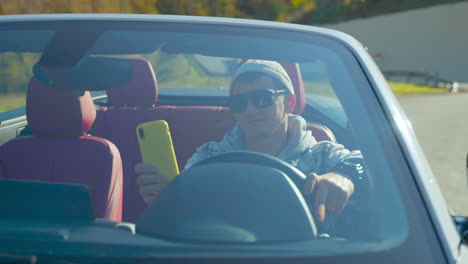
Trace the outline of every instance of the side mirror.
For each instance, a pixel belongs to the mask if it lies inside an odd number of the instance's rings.
[[[460,234],[462,241],[463,244],[468,245],[468,217],[460,216],[453,216],[453,219],[457,227],[458,233]],[[467,185],[468,183],[468,154],[467,152],[466,159],[466,166],[465,164],[466,172]]]
[[[458,233],[460,234],[461,238],[463,244],[468,245],[468,218],[460,216],[454,216],[453,219],[456,225]]]

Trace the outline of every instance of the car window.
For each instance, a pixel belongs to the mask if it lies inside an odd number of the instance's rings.
[[[301,72],[303,76],[304,83],[304,87],[307,94],[312,96],[315,95],[320,95],[329,97],[337,99],[335,93],[329,81],[326,68],[326,64],[322,61],[318,61],[312,62],[308,62],[300,64]]]
[[[0,75],[0,96],[1,103],[0,112],[5,112],[25,105],[25,96],[28,83],[33,75],[31,66],[39,60],[41,54],[5,52],[0,54],[0,66],[2,69]]]
[[[52,36],[53,32],[40,30],[38,31],[27,31],[6,30],[2,31],[4,42],[3,46],[4,50],[0,54],[0,113],[9,111],[25,105],[25,96],[28,84],[32,76],[32,66],[39,60],[41,55],[40,53]],[[28,38],[34,38],[38,42],[34,44],[33,52],[14,52],[19,47],[15,47],[15,40],[25,39]],[[32,45],[30,43],[23,45]]]

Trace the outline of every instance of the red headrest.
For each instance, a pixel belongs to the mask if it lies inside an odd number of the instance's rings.
[[[141,58],[130,58],[129,61],[133,63],[134,67],[134,71],[131,82],[124,86],[114,88],[107,91],[108,103],[114,106],[152,106],[157,102],[158,94],[158,89],[156,76],[150,62],[148,60]]]
[[[90,130],[96,117],[96,112],[94,104],[89,92],[81,93],[68,90],[61,90],[50,87],[41,83],[34,78],[32,78],[29,84],[26,101],[27,120],[34,134],[39,136],[62,137],[78,137]]]
[[[294,92],[296,97],[296,103],[294,108],[292,112],[294,114],[301,115],[305,107],[306,98],[305,94],[304,85],[301,72],[298,64],[296,63],[286,63],[280,62],[280,63],[286,71],[288,74],[292,82],[294,88]]]
[[[299,65],[297,63],[283,62],[279,62],[287,72],[292,82],[296,99],[295,106],[291,114],[301,115],[305,107],[306,98],[302,76]],[[247,61],[245,58],[238,63],[238,67],[239,66]]]

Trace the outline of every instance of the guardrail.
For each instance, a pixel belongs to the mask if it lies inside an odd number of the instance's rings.
[[[437,73],[428,73],[409,71],[383,71],[384,75],[388,81],[397,81],[411,83],[421,85],[431,86],[435,88],[445,88],[452,92],[458,92],[459,89],[468,90],[468,83],[460,83],[456,81],[448,79],[442,76]]]
[[[387,80],[390,81],[395,80],[395,79],[409,83],[413,83],[422,85],[431,86],[437,88],[447,87],[447,84],[452,84],[453,81],[443,77],[436,73],[427,73],[408,71],[382,71]]]

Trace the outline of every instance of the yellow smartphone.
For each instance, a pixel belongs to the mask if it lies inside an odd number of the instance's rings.
[[[158,173],[168,177],[169,181],[179,174],[179,170],[175,153],[168,123],[164,119],[141,124],[137,126],[136,131],[143,163],[151,165],[155,167]]]

